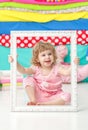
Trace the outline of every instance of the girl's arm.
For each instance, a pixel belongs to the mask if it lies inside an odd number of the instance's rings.
[[[26,68],[22,66],[17,62],[17,69],[20,73],[25,74],[30,74],[28,75],[34,74],[34,70],[31,68]],[[11,64],[14,60],[13,57],[11,55],[8,57],[8,60]]]
[[[61,66],[59,69],[59,73],[62,75],[67,76],[71,74],[71,66],[67,67],[69,68]]]
[[[34,70],[31,68],[26,68],[22,66],[17,62],[17,69],[20,73],[24,74],[28,74],[29,75],[34,74]]]
[[[69,75],[71,75],[71,65],[67,67],[66,67],[62,65],[61,67],[60,65],[59,73],[66,76]],[[74,60],[74,62],[77,66],[79,63],[79,58],[77,56]]]

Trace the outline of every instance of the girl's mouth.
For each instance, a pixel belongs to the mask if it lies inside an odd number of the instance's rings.
[[[44,62],[46,63],[51,63],[51,61],[49,60],[47,61]]]

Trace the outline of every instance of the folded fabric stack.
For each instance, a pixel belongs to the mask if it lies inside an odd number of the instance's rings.
[[[10,52],[10,47],[11,43],[10,38],[10,32],[13,31],[37,31],[35,30],[39,31],[62,30],[76,30],[77,34],[77,46],[79,46],[78,44],[82,45],[81,47],[82,49],[84,45],[85,46],[84,57],[81,58],[80,61],[84,58],[85,60],[88,44],[88,1],[86,0],[0,0],[0,55],[3,55],[3,57],[0,57],[0,69],[6,70],[11,68],[9,67],[7,60],[8,56],[7,56]],[[70,39],[65,37],[64,39],[62,36],[61,40],[58,36],[54,38],[54,41],[51,37],[47,37],[45,38],[40,36],[38,37],[31,37],[31,41],[28,37],[24,38],[18,37],[17,41],[18,41],[17,47],[17,51],[19,51],[19,59],[23,66],[28,66],[30,65],[25,62],[27,60],[27,56],[31,57],[31,50],[34,45],[38,42],[38,39],[41,40],[48,42],[53,42],[53,43],[55,46],[61,44],[70,45]],[[88,63],[86,60],[85,63],[84,62],[81,64],[84,64]]]
[[[1,90],[10,90],[11,82],[10,78],[10,74],[8,72],[4,71],[2,71],[2,75],[0,77],[0,84],[1,88],[0,86]],[[17,74],[17,88],[22,88],[22,85],[23,79],[21,75]]]

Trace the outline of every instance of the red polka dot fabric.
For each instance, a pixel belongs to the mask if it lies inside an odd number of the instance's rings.
[[[88,44],[88,31],[82,30],[84,31],[77,31],[77,44],[86,45]]]
[[[7,47],[10,47],[10,35],[7,35],[3,34],[1,35],[0,36],[0,45]]]
[[[66,44],[70,44],[70,37],[62,36],[63,37],[56,36],[52,37],[48,36],[43,36],[45,37],[40,36],[34,37],[35,36],[31,37],[17,37],[17,41],[16,39],[17,43],[17,47],[20,48],[32,48],[35,44],[39,42],[39,41],[48,42],[56,46],[61,44],[66,45]],[[80,31],[77,31],[77,44],[86,45],[88,44],[88,31],[84,30]],[[0,45],[7,47],[10,47],[11,45],[10,39],[11,39],[10,35],[5,34],[1,34],[3,35],[0,35]]]
[[[22,37],[17,37],[17,47],[21,48],[19,47],[24,48],[30,47],[29,48],[34,46],[34,45],[40,41],[47,42],[48,42],[56,46],[56,45],[61,44],[69,44],[70,42],[70,38],[64,37],[59,38],[58,36],[54,37],[49,37],[51,36],[47,37],[49,36],[46,37],[40,37],[42,36],[37,37],[28,37],[20,38]]]

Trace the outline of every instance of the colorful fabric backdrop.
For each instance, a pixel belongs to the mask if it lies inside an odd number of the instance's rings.
[[[19,62],[24,66],[26,67],[30,66],[32,52],[32,48],[17,48],[17,54],[19,55],[18,58]],[[10,68],[10,64],[8,62],[8,56],[10,53],[10,48],[4,47],[5,46],[0,46],[0,69],[3,70],[9,70]],[[88,44],[87,46],[81,45],[77,45],[77,54],[80,59],[80,65],[83,65],[88,63],[88,61],[86,61],[86,50],[87,52]],[[65,60],[66,62],[70,62],[69,56],[68,54]],[[69,49],[69,55],[70,53],[70,45],[67,45],[68,51]],[[88,82],[88,79],[85,79],[84,82]]]
[[[8,54],[10,54],[11,39],[10,35],[10,31],[14,30],[22,31],[27,30],[31,31],[40,30],[76,30],[77,36],[77,52],[80,59],[80,64],[83,65],[88,63],[86,59],[86,54],[88,46],[88,1],[84,0],[52,0],[52,3],[51,0],[0,0],[0,69],[2,70],[6,70],[10,69],[10,67],[8,61]],[[30,66],[30,61],[32,53],[32,48],[36,43],[37,42],[42,40],[46,42],[50,42],[56,46],[60,44],[66,44],[67,47],[70,52],[70,38],[68,37],[57,37],[59,36],[53,37],[43,37],[39,36],[38,38],[34,37],[28,38],[30,37],[24,37],[23,39],[20,37],[17,38],[17,52],[19,56],[18,59],[21,64],[26,67],[26,66]],[[70,62],[69,57],[69,55],[65,58],[66,62]]]
[[[70,37],[63,36],[61,37],[57,36],[53,37],[49,36],[45,37],[39,36],[40,37],[36,36],[38,37],[31,36],[33,37],[17,37],[17,47],[20,48],[30,48],[34,46],[34,45],[40,41],[48,42],[56,46],[57,45],[64,44],[62,45],[70,44],[71,40],[70,42]],[[88,43],[88,31],[82,30],[76,32],[77,36],[77,44],[87,45]],[[0,35],[0,45],[7,47],[10,47],[11,45],[11,41],[10,43],[11,38],[10,35],[5,34],[1,34],[3,35]]]

